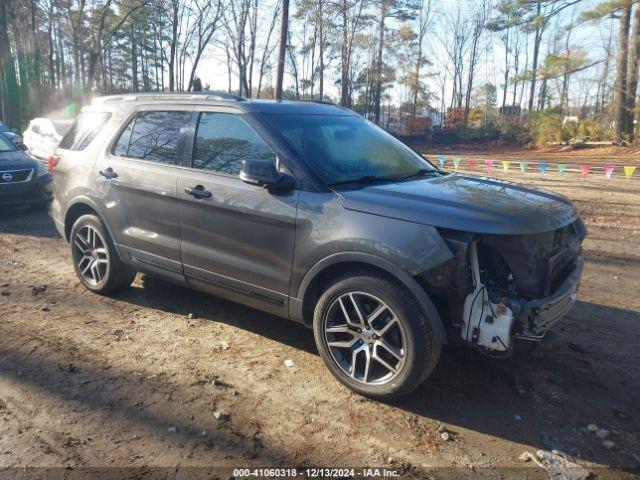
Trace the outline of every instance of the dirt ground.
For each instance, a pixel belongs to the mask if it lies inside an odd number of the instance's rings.
[[[82,288],[73,273],[67,244],[59,238],[47,213],[21,210],[0,211],[0,478],[82,477],[89,467],[102,467],[91,478],[188,478],[217,473],[208,468],[270,466],[389,467],[406,477],[493,478],[547,478],[547,473],[536,464],[518,459],[524,451],[558,450],[574,457],[577,463],[600,477],[634,477],[640,462],[640,177],[605,179],[603,175],[582,178],[578,173],[521,174],[515,170],[495,176],[559,191],[574,201],[590,231],[584,247],[587,263],[579,300],[573,310],[538,347],[501,362],[474,353],[446,350],[433,376],[410,397],[387,404],[368,400],[348,391],[333,379],[316,352],[312,332],[299,325],[140,274],[130,290],[112,298],[99,297]],[[587,429],[590,423],[611,433],[603,439]],[[507,153],[486,153],[497,160],[516,158]],[[527,158],[545,158],[545,153],[526,152]],[[441,438],[443,427],[451,435],[448,441]],[[293,368],[283,365],[288,358],[295,362]]]

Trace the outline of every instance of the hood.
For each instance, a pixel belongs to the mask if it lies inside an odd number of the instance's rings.
[[[0,152],[0,171],[24,169],[29,168],[37,169],[39,161],[19,150],[16,151]]]
[[[558,229],[575,221],[578,217],[576,210],[566,197],[551,192],[534,189],[508,182],[479,177],[451,174],[440,177],[386,184],[379,184],[337,192],[345,208],[356,211],[398,219],[437,227],[477,233],[517,235],[539,233]]]

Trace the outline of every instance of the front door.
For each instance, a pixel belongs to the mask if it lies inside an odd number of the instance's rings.
[[[120,251],[128,260],[144,271],[156,272],[183,280],[180,252],[180,230],[176,189],[178,170],[181,165],[184,137],[183,132],[191,120],[191,111],[169,110],[142,110],[135,114],[121,133],[112,148],[97,162],[94,173],[98,201]]]
[[[267,159],[277,162],[275,154],[242,114],[211,110],[198,112],[191,152],[190,167],[179,171],[177,189],[182,240],[181,249],[184,272],[192,285],[273,313],[286,315],[294,244],[296,209],[298,191],[274,192],[242,182],[238,176],[244,159]]]

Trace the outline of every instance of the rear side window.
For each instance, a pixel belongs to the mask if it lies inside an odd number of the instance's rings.
[[[148,111],[139,113],[130,122],[121,134],[113,150],[114,155],[152,161],[159,163],[175,165],[179,163],[178,144],[180,137],[181,129],[190,121],[190,112],[180,111]]]
[[[234,175],[239,174],[242,166],[242,161],[246,159],[257,160],[275,160],[275,155],[262,139],[258,135],[242,118],[237,115],[224,113],[201,113],[195,138],[193,154],[193,168],[201,169]]]
[[[78,117],[71,128],[60,142],[59,147],[63,149],[79,151],[85,149],[98,134],[102,128],[112,115],[110,113],[100,112],[82,112]]]

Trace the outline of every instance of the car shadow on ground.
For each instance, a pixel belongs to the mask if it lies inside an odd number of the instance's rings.
[[[49,215],[47,207],[32,208],[27,206],[18,206],[16,207],[0,207],[0,232],[15,235],[20,235],[36,237],[51,238],[59,237],[53,222]]]
[[[465,429],[528,445],[533,449],[557,450],[605,465],[633,468],[635,464],[632,454],[625,446],[637,444],[640,414],[637,409],[640,393],[640,383],[637,376],[617,375],[613,372],[593,370],[599,361],[599,353],[572,341],[571,328],[584,328],[584,322],[597,322],[607,319],[633,324],[640,330],[640,315],[636,312],[579,301],[564,326],[550,334],[544,342],[532,348],[525,342],[512,358],[504,360],[491,359],[467,349],[445,348],[440,363],[430,378],[408,397],[389,402],[390,406],[418,416],[445,424],[455,438]],[[142,275],[142,288],[133,288],[119,295],[119,300],[184,316],[192,314],[199,318],[240,328],[309,353],[317,354],[312,331],[302,325],[205,294],[174,285],[148,275]],[[611,451],[602,447],[602,441],[585,429],[591,423],[615,431],[622,448]],[[636,370],[640,361],[636,356]]]
[[[251,419],[235,418],[231,428],[219,428],[211,414],[204,421],[201,414],[197,419],[188,415],[184,408],[176,409],[175,404],[189,404],[198,412],[207,411],[207,405],[193,403],[193,390],[190,385],[176,383],[165,375],[155,375],[144,378],[136,375],[134,364],[131,370],[121,370],[98,360],[88,352],[76,352],[71,363],[68,350],[51,351],[34,344],[0,344],[0,377],[58,398],[58,410],[93,416],[94,429],[108,437],[112,428],[123,436],[111,438],[116,444],[131,442],[130,434],[126,437],[117,427],[110,427],[112,422],[128,426],[127,428],[177,446],[176,450],[187,448],[206,456],[213,454],[223,458],[253,458],[258,455],[274,465],[288,466],[289,454],[272,445],[266,446],[253,440]],[[97,468],[90,478],[109,480],[117,478],[149,478],[142,467],[140,477],[134,468],[120,472],[112,467]],[[182,468],[181,478],[214,478],[214,473],[205,468],[188,468]],[[159,476],[151,478],[174,478],[178,467],[158,468]],[[87,463],[81,462],[77,478],[88,478],[82,469]],[[10,407],[0,402],[6,415],[10,413]],[[6,332],[19,335],[21,332]],[[37,412],[37,403],[32,406]],[[64,463],[69,464],[69,457]]]

